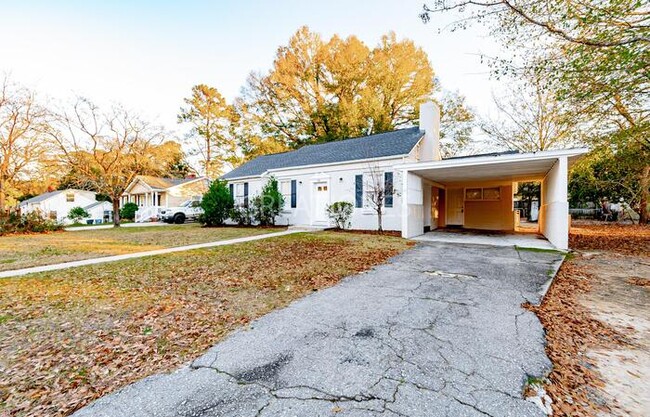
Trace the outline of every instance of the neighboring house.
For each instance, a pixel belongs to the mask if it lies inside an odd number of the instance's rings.
[[[88,223],[96,224],[107,223],[111,223],[113,220],[113,210],[112,203],[108,201],[97,201],[87,206],[83,207],[90,215],[84,220]]]
[[[209,187],[209,180],[205,177],[196,177],[180,179],[172,178],[164,178],[151,176],[139,175],[128,185],[120,200],[120,207],[122,207],[128,202],[132,202],[138,205],[139,209],[136,213],[136,222],[149,221],[158,218],[158,213],[161,208],[171,207],[175,207],[188,200],[200,200]]]
[[[21,213],[26,214],[33,212],[39,212],[43,217],[51,219],[63,224],[69,224],[73,222],[67,217],[71,209],[75,207],[86,207],[96,202],[96,192],[74,189],[67,189],[44,193],[44,194],[22,201],[19,205]]]
[[[245,207],[271,176],[276,177],[286,201],[284,210],[276,221],[280,224],[332,226],[326,212],[327,205],[337,201],[348,201],[355,206],[350,225],[354,229],[377,229],[377,216],[369,199],[378,189],[393,190],[386,198],[383,219],[383,229],[400,231],[405,238],[418,236],[429,230],[442,227],[511,231],[515,229],[518,216],[513,207],[513,196],[518,182],[541,181],[540,231],[556,248],[568,248],[568,226],[567,177],[569,167],[587,150],[575,149],[529,153],[508,152],[441,159],[439,149],[440,111],[433,102],[421,105],[419,126],[370,136],[306,146],[294,151],[258,157],[224,175],[237,204]]]

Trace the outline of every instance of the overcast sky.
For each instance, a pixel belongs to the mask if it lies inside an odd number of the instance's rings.
[[[490,79],[488,68],[480,62],[479,53],[495,55],[499,50],[483,29],[478,27],[459,32],[437,31],[437,26],[444,26],[452,17],[433,16],[435,22],[425,25],[417,18],[424,0],[330,0],[326,1],[288,0],[264,1],[174,1],[156,0],[106,1],[0,0],[0,73],[9,72],[12,79],[57,100],[69,99],[75,95],[82,95],[100,103],[119,102],[156,120],[171,130],[178,130],[176,115],[184,97],[188,96],[192,85],[204,83],[217,87],[229,101],[236,96],[250,71],[269,69],[278,46],[285,44],[300,26],[305,25],[327,37],[335,33],[343,37],[354,34],[370,46],[375,46],[382,34],[392,30],[401,38],[410,38],[427,52],[436,74],[446,89],[459,90],[479,113],[490,112],[493,90],[499,91],[499,83]]]

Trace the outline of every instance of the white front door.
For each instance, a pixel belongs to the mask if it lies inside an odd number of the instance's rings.
[[[456,188],[454,189],[447,189],[447,216],[446,223],[449,225],[464,225],[464,188]]]
[[[326,210],[329,203],[329,186],[327,182],[318,182],[313,184],[312,201],[312,208],[313,212],[312,223],[316,223],[320,224],[324,223],[328,223],[328,218]]]

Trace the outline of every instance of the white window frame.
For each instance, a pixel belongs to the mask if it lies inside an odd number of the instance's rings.
[[[279,181],[279,186],[280,192],[284,199],[283,211],[289,211],[291,207],[291,179],[283,179]]]
[[[244,183],[236,183],[234,184],[235,204],[237,206],[243,206],[244,202],[245,195],[244,194]]]

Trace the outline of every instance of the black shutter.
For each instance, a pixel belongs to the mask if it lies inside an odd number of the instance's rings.
[[[384,203],[385,207],[393,207],[393,172],[384,172],[384,188],[385,196]]]
[[[232,184],[229,184],[229,190],[231,197],[235,198],[234,197],[234,184],[230,183]]]
[[[297,206],[297,184],[296,180],[291,180],[291,208],[296,208]]]
[[[363,206],[363,175],[356,175],[355,178],[355,207],[358,208],[362,208]]]
[[[248,195],[249,189],[249,185],[246,181],[246,183],[244,183],[244,207],[246,207],[246,209],[249,205],[249,200]]]

